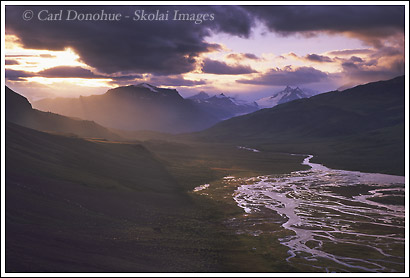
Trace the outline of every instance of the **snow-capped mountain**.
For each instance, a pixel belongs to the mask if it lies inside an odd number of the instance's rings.
[[[158,88],[147,83],[141,83],[137,85],[136,86],[136,87],[145,88],[151,91],[152,92],[156,92],[154,93],[158,92]]]
[[[253,112],[259,109],[259,108],[256,102],[251,103],[231,97],[227,96],[222,93],[214,96],[210,96],[206,93],[202,91],[202,92],[188,98],[192,101],[199,107],[207,111],[212,111],[212,114],[216,115],[219,119],[226,119],[231,117],[249,113]]]
[[[270,108],[277,105],[298,99],[305,98],[309,97],[309,95],[303,92],[299,87],[293,88],[289,86],[288,85],[285,89],[270,96],[257,100],[256,103],[262,108]]]

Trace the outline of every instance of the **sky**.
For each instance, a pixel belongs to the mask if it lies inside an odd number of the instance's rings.
[[[6,85],[33,101],[49,97],[73,97],[105,93],[109,88],[144,83],[176,89],[185,97],[204,91],[211,95],[220,93],[252,101],[273,94],[286,86],[299,87],[310,93],[319,93],[334,90],[341,90],[357,85],[380,80],[386,80],[404,74],[404,54],[405,50],[404,25],[404,6],[318,6],[6,6],[5,63]]]

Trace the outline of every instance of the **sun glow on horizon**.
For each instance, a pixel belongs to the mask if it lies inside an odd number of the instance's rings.
[[[55,78],[35,77],[29,77],[26,81],[33,82],[37,82],[42,84],[51,85],[57,83],[64,83],[67,85],[74,84],[78,86],[91,87],[113,87],[115,86],[108,84],[113,80],[111,79],[98,79],[76,78]]]
[[[293,73],[299,70],[327,77],[324,82],[311,81],[303,83],[302,87],[322,92],[349,85],[373,81],[371,75],[375,75],[374,79],[379,78],[378,73],[383,74],[403,67],[404,43],[401,35],[393,35],[387,38],[379,48],[359,38],[342,33],[317,32],[308,36],[297,32],[287,35],[271,32],[260,22],[253,27],[249,37],[243,37],[215,31],[204,37],[204,43],[218,46],[195,56],[196,67],[189,72],[171,74],[167,76],[157,76],[151,72],[118,72],[110,74],[99,73],[97,69],[82,62],[81,57],[72,49],[68,47],[63,50],[32,49],[24,48],[17,36],[8,34],[5,37],[6,70],[12,72],[6,84],[17,85],[25,90],[24,82],[47,86],[52,94],[66,94],[71,86],[86,91],[92,91],[98,88],[109,88],[145,82],[161,87],[174,87],[186,94],[193,94],[203,90],[209,93],[222,93],[240,94],[253,99],[259,93],[268,93],[282,86],[282,82],[269,81],[277,71],[276,79],[283,73],[298,76]],[[214,64],[212,70],[204,70],[205,60]],[[65,66],[69,69],[55,69],[54,74],[41,71]],[[66,71],[67,74],[55,74],[56,70]],[[78,67],[79,73],[68,67]],[[34,90],[27,87],[27,95]],[[79,94],[73,91],[73,95]]]
[[[46,69],[61,66],[80,66],[86,68],[91,68],[80,60],[80,56],[74,52],[71,48],[68,47],[63,50],[58,51],[43,49],[28,49],[21,46],[16,36],[12,35],[6,35],[5,52],[6,60],[12,60],[16,61],[16,64],[6,65],[6,68],[14,70],[19,70],[33,72],[39,72]]]
[[[80,56],[68,47],[63,50],[58,51],[43,49],[28,49],[21,46],[16,36],[12,35],[6,35],[5,52],[6,60],[12,61],[14,62],[4,67],[7,69],[35,74],[48,69],[64,66],[69,67],[80,67],[86,69],[93,70],[88,65],[80,61]],[[49,88],[53,88],[57,93],[63,85],[68,88],[73,87],[104,88],[108,88],[116,86],[110,82],[114,81],[110,77],[104,78],[82,78],[66,77],[62,78],[56,77],[30,76],[22,77],[18,82],[11,80],[7,83],[19,83],[24,80],[30,84],[37,83],[40,85],[45,85]]]

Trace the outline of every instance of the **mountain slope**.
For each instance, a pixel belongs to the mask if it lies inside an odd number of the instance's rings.
[[[262,98],[256,101],[259,107],[264,108],[270,108],[277,105],[295,100],[309,97],[308,95],[303,92],[300,88],[292,88],[288,86],[285,89],[268,97]]]
[[[195,131],[201,130],[211,126],[219,121],[216,117],[205,111],[197,109],[192,101],[183,99],[176,90],[160,88],[144,83],[142,84],[116,88],[109,90],[104,94],[77,98],[66,98],[46,99],[35,102],[33,105],[37,108],[44,111],[51,111],[63,115],[82,118],[83,119],[91,120],[108,127],[127,130],[148,130],[173,133]]]
[[[373,168],[366,168],[365,164],[356,169],[368,169],[375,171],[394,173],[404,173],[404,138],[402,129],[404,129],[404,76],[390,80],[371,83],[340,92],[336,91],[318,95],[310,98],[297,100],[279,105],[269,109],[264,109],[254,113],[224,121],[197,135],[207,140],[224,141],[246,144],[282,151],[312,153],[323,157],[328,156],[328,166],[349,168],[348,161],[338,164],[335,156],[349,153],[351,159],[362,159],[359,157],[378,158],[378,164]],[[368,159],[367,163],[377,163]],[[391,157],[394,152],[395,157]],[[330,161],[332,156],[334,161]],[[392,169],[391,165],[395,165]]]
[[[213,115],[217,116],[219,120],[222,120],[236,116],[250,113],[258,110],[259,108],[256,103],[246,103],[248,102],[238,100],[234,98],[225,96],[223,93],[211,97],[204,92],[200,92],[200,93],[189,98],[189,99],[193,101],[198,108],[204,111]]]
[[[20,125],[38,130],[58,133],[73,134],[82,137],[95,137],[113,140],[117,140],[121,138],[120,136],[97,124],[91,121],[85,121],[73,119],[56,114],[39,111],[33,108],[27,99],[7,87],[6,88],[6,120]]]
[[[90,141],[40,132],[7,122],[6,127],[6,200],[6,272],[173,272],[220,271],[215,263],[211,265],[213,248],[214,232],[198,222],[198,210],[161,163],[146,149],[141,145]]]
[[[190,97],[188,97],[188,99],[195,100],[204,100],[210,98],[210,94],[209,96],[206,92],[202,91],[197,94]]]

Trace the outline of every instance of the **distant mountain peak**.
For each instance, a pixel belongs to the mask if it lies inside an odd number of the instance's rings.
[[[210,98],[210,97],[206,92],[202,91],[199,92],[199,93],[190,97],[189,98],[189,99],[196,100],[204,100]]]
[[[120,95],[124,97],[129,96],[140,98],[142,99],[147,98],[147,99],[154,98],[159,98],[166,97],[184,99],[180,95],[177,90],[173,89],[165,88],[160,88],[147,83],[140,83],[136,85],[121,86],[108,90],[106,94],[114,96]]]
[[[233,97],[227,96],[223,93],[215,94],[211,96],[202,91],[197,94],[188,98],[188,99],[192,101],[199,107],[204,110],[209,111],[214,115],[218,115],[219,118],[223,119],[227,119],[232,117],[249,113],[253,112],[259,109],[258,105],[255,102],[251,103],[243,100],[239,100]]]
[[[289,86],[286,86],[285,89],[270,96],[257,100],[256,103],[261,107],[265,108],[269,108],[275,106],[279,104],[284,103],[298,99],[305,98],[309,97],[308,96],[308,95],[302,91],[299,87],[293,88]]]
[[[227,97],[224,93],[219,93],[221,94],[218,94],[211,97],[216,98],[224,99],[226,99],[224,98],[228,99],[231,97]]]

